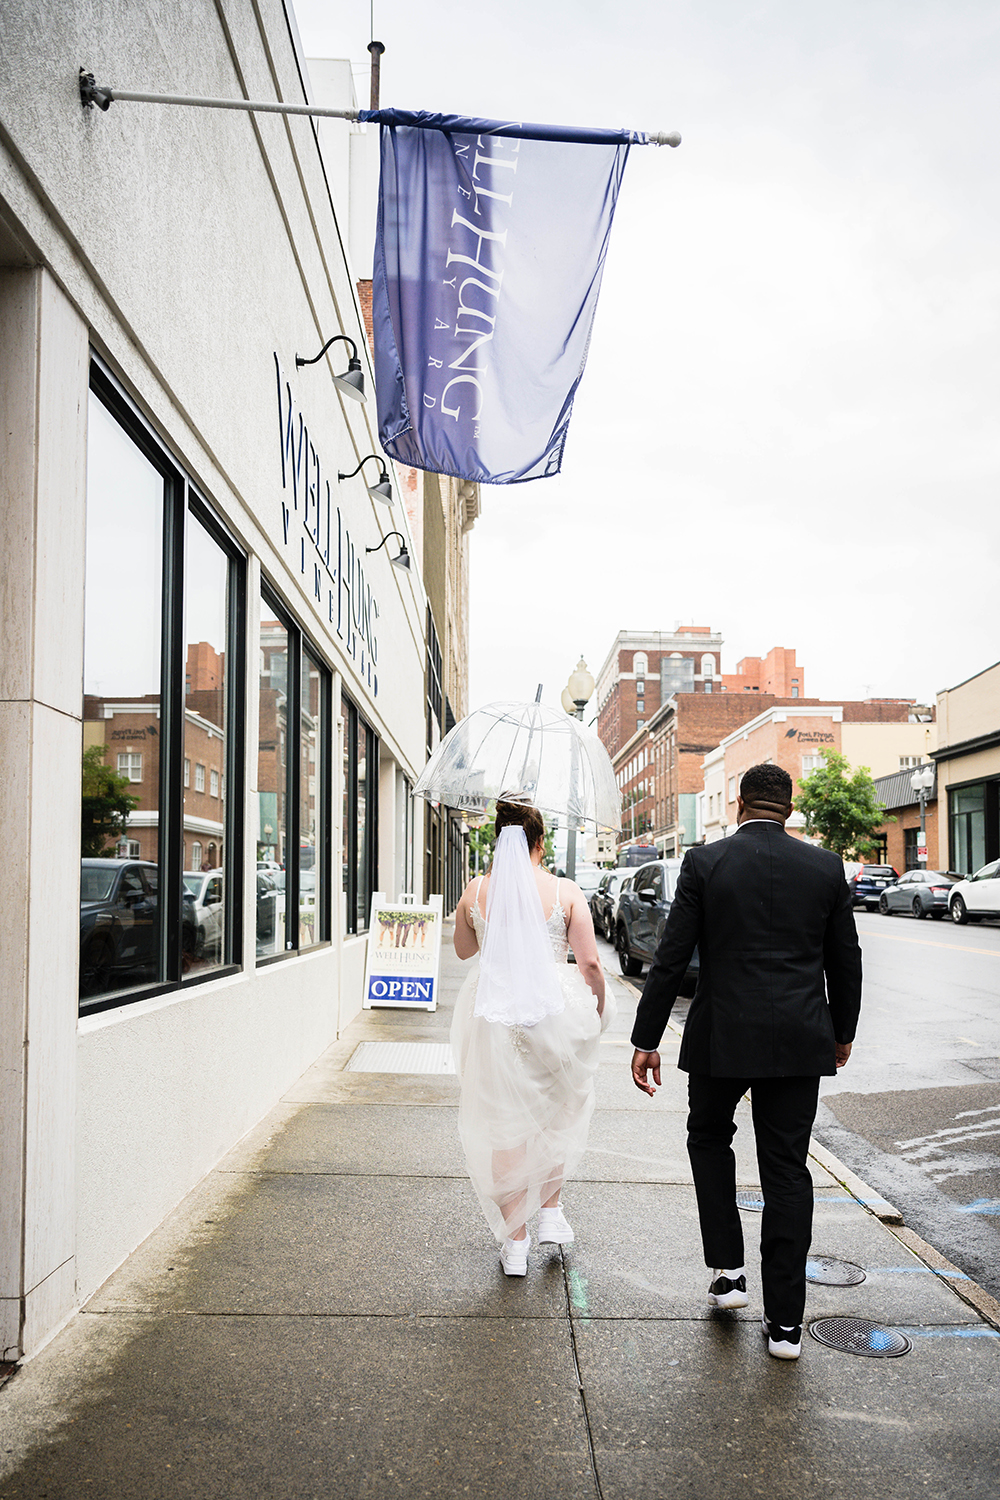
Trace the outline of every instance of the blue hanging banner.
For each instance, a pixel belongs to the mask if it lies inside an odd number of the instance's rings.
[[[647,139],[638,132],[572,129],[383,110],[360,113],[362,119],[382,125],[379,210],[373,283],[375,366],[380,439],[385,452],[403,464],[477,482],[502,485],[558,474],[576,390],[584,370],[612,221],[629,147]]]

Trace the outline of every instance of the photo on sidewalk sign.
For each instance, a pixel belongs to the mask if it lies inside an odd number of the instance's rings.
[[[370,916],[363,1008],[384,1007],[436,1010],[443,901],[442,895],[432,896],[428,905],[412,905],[403,896],[391,904],[382,893],[374,893]]]

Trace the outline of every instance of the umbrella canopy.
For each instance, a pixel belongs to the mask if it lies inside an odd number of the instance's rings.
[[[602,742],[566,713],[543,704],[504,701],[488,704],[465,717],[450,731],[432,755],[414,788],[414,794],[468,812],[484,813],[490,801],[503,795],[533,803],[539,810],[603,829],[617,830],[620,826],[620,795],[610,758]]]

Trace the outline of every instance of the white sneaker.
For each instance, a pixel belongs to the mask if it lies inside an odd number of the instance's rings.
[[[528,1250],[530,1245],[530,1236],[526,1235],[524,1239],[520,1240],[509,1238],[505,1240],[500,1253],[500,1259],[503,1270],[508,1277],[515,1276],[522,1277],[526,1275],[527,1267]]]
[[[745,1274],[733,1279],[726,1277],[720,1268],[714,1271],[708,1294],[709,1305],[722,1309],[733,1309],[745,1307],[748,1303]]]
[[[575,1237],[574,1232],[567,1220],[560,1205],[550,1208],[541,1208],[539,1212],[538,1227],[538,1244],[546,1243],[559,1245],[572,1243]]]
[[[787,1360],[797,1360],[801,1354],[802,1326],[798,1325],[792,1328],[785,1328],[767,1319],[765,1314],[762,1318],[763,1333],[767,1337],[769,1354],[777,1358]]]

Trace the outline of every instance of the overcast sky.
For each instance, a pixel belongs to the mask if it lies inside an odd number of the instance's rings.
[[[776,644],[796,648],[809,695],[830,699],[899,695],[925,700],[1000,658],[1000,210],[996,147],[1000,119],[1000,8],[991,0],[851,0],[840,3],[628,0],[507,0],[503,5],[375,0],[375,33],[385,44],[381,103],[490,116],[683,132],[681,148],[633,148],[619,202],[587,371],[578,397],[561,477],[483,490],[483,513],[472,534],[472,702],[533,695],[538,680],[554,703],[582,651],[596,675],[619,629],[672,629],[677,622],[708,624],[724,635],[723,670]],[[294,0],[306,54],[367,61],[368,0]]]

